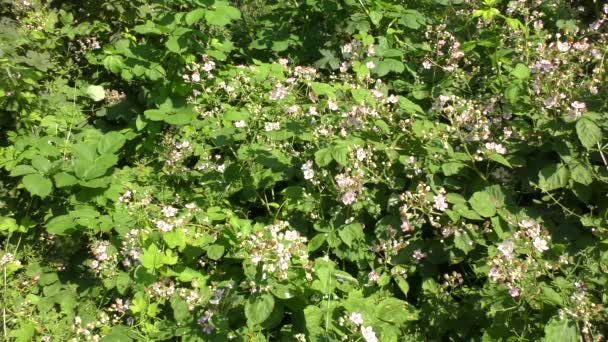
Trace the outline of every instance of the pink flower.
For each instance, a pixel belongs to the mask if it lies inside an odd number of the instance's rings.
[[[329,100],[327,104],[328,105],[328,109],[332,110],[333,111],[337,110],[338,108],[338,107],[337,103],[331,100]]]
[[[368,273],[368,277],[371,282],[375,282],[378,281],[379,277],[380,277],[379,274],[374,271],[372,271]]]
[[[502,276],[498,268],[496,267],[492,267],[489,272],[488,277],[493,281],[495,281],[499,280]]]
[[[579,111],[584,111],[586,108],[586,104],[583,102],[577,101],[575,101],[571,103],[571,107],[576,110]]]
[[[549,249],[547,241],[537,236],[533,242],[533,246],[541,253]]]
[[[435,208],[440,211],[445,211],[448,207],[448,205],[446,201],[448,199],[442,194],[441,194],[434,196],[434,198]]]
[[[361,332],[363,337],[366,342],[377,342],[378,340],[371,326],[365,327],[362,326],[361,328]]]
[[[514,298],[519,297],[520,295],[520,290],[518,288],[514,287],[510,287],[509,290],[509,294]]]
[[[350,314],[350,319],[353,324],[357,325],[357,326],[362,324],[363,323],[363,319],[361,314],[359,313],[354,312]]]
[[[349,205],[355,202],[356,200],[356,195],[354,192],[350,191],[349,191],[342,196],[342,201],[345,205]]]
[[[391,94],[387,99],[388,102],[392,104],[394,104],[398,102],[398,97],[393,94]]]
[[[370,61],[366,63],[366,67],[369,69],[374,69],[376,65],[375,64],[373,61]]]
[[[424,253],[420,250],[422,249],[419,249],[415,250],[412,256],[417,261],[415,262],[420,262],[422,259],[426,257],[426,253]]]

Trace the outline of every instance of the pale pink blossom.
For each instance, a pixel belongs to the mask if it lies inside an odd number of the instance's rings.
[[[549,249],[547,241],[545,239],[538,237],[536,237],[533,242],[533,246],[541,253]]]
[[[361,325],[363,322],[363,318],[361,314],[359,313],[353,312],[352,314],[351,312],[350,318],[351,322],[356,325]]]
[[[361,333],[363,337],[366,342],[378,342],[378,339],[375,334],[371,326],[365,327],[361,326]]]
[[[434,196],[434,198],[435,208],[440,211],[445,211],[448,207],[447,198],[442,194],[441,194]]]

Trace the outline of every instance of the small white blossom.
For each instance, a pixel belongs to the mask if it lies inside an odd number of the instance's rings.
[[[361,329],[361,333],[363,337],[366,342],[378,342],[378,340],[371,326],[366,327],[362,326]]]
[[[536,237],[533,242],[533,246],[541,253],[549,249],[548,244],[546,240],[539,237]]]
[[[351,322],[356,325],[361,325],[363,322],[363,318],[361,314],[359,313],[353,312],[352,314],[351,312],[350,318]]]
[[[435,208],[440,211],[445,211],[448,207],[447,198],[442,194],[441,194],[434,196],[434,198]]]

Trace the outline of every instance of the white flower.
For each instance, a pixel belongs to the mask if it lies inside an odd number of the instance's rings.
[[[547,242],[547,241],[537,236],[533,242],[533,245],[536,249],[542,253],[543,252],[549,249]]]
[[[375,282],[378,281],[379,277],[380,277],[379,274],[374,271],[372,271],[368,273],[368,277],[371,282]]]
[[[544,104],[545,108],[551,108],[555,106],[557,102],[557,97],[555,96],[551,97],[549,97],[544,100]]]
[[[196,72],[192,74],[191,77],[192,82],[199,82],[200,80],[200,74]]]
[[[164,232],[167,232],[172,230],[173,229],[173,225],[162,220],[160,220],[156,222],[156,227],[160,230]]]
[[[376,65],[375,64],[373,61],[369,61],[366,63],[366,67],[369,69],[374,69]]]
[[[287,66],[288,64],[288,59],[284,58],[280,58],[278,61],[280,65]]]
[[[335,101],[331,100],[329,100],[327,104],[329,109],[333,111],[337,110],[338,108],[337,103]],[[312,106],[311,108],[313,108]]]
[[[576,110],[579,111],[584,111],[586,108],[586,104],[583,102],[577,101],[575,101],[571,103],[571,107]]]
[[[434,196],[434,198],[435,208],[440,211],[445,211],[448,207],[448,205],[446,201],[448,199],[442,194],[441,194]]]
[[[353,312],[352,314],[351,312],[350,318],[351,322],[356,325],[361,325],[363,322],[363,318],[361,314],[359,313]]]
[[[284,236],[285,240],[290,241],[294,241],[298,239],[299,235],[299,234],[297,231],[293,230],[288,230],[290,231],[286,231]]]
[[[175,208],[171,206],[166,206],[161,210],[164,216],[168,218],[170,217],[174,217],[176,215],[178,210]]]
[[[314,171],[312,168],[313,162],[310,160],[309,160],[301,168],[304,174],[304,179],[309,180],[313,178],[314,178]]]
[[[418,262],[424,258],[426,257],[426,253],[424,253],[420,250],[422,249],[418,249],[414,251],[412,257]]]
[[[371,326],[366,327],[362,326],[361,327],[361,333],[363,337],[366,342],[377,342],[378,340]]]
[[[265,123],[265,130],[268,132],[281,129],[280,128],[280,123],[278,122],[269,122]]]
[[[509,294],[514,298],[519,297],[520,295],[520,290],[518,288],[514,287],[510,287],[509,290]]]
[[[514,245],[512,241],[508,240],[505,240],[498,246],[498,250],[509,260],[513,258]]]
[[[496,281],[500,279],[502,276],[498,268],[494,267],[492,267],[489,272],[488,276],[492,281]]]
[[[357,160],[362,161],[367,157],[367,154],[364,149],[360,148],[359,147],[356,151],[356,156]]]
[[[209,72],[214,69],[215,65],[216,64],[212,61],[208,61],[206,62],[205,62],[202,69],[207,72]]]
[[[348,72],[349,64],[348,62],[342,62],[340,65],[340,69],[339,69],[341,73],[345,73],[347,70]]]
[[[341,50],[343,54],[348,54],[352,52],[352,45],[349,43],[341,47]]]
[[[425,60],[422,64],[424,69],[429,70],[427,69],[431,69],[432,65],[432,64],[429,60]]]
[[[345,193],[342,197],[342,201],[345,205],[349,205],[355,202],[356,200],[356,194],[353,192],[352,191]]]
[[[557,49],[561,52],[566,52],[570,50],[570,44],[568,42],[564,42],[558,41],[557,44]]]
[[[237,128],[242,128],[246,127],[246,122],[244,120],[241,120],[234,122],[234,126]]]
[[[393,94],[391,94],[387,99],[388,102],[392,104],[394,104],[398,102],[398,97]]]
[[[282,86],[284,85],[281,84],[277,84],[277,86],[270,92],[269,97],[272,100],[278,100],[282,99],[286,97],[288,93],[288,89]]]

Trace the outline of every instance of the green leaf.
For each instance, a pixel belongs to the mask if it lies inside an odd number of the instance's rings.
[[[230,21],[240,19],[241,15],[240,11],[236,8],[225,4],[220,4],[222,5],[217,5],[215,10],[208,10],[205,14],[205,19],[208,24],[218,26],[224,26],[230,23]]]
[[[94,101],[100,101],[104,99],[105,97],[105,91],[103,87],[102,86],[94,85],[89,85],[86,90],[86,94]]]
[[[579,139],[583,145],[588,149],[590,149],[596,146],[596,144],[602,140],[602,131],[595,122],[584,117],[577,121],[576,127],[576,131]]]
[[[173,316],[176,322],[181,323],[185,323],[191,316],[190,310],[188,308],[188,303],[184,300],[179,297],[179,295],[175,295],[171,297],[170,303],[173,311]]]
[[[336,94],[334,88],[330,85],[329,84],[316,82],[312,82],[310,85],[315,94],[319,95],[320,96],[326,96],[332,99],[336,99]]]
[[[580,183],[584,185],[590,185],[593,181],[593,176],[592,172],[589,167],[585,164],[577,162],[577,163],[569,165],[570,173],[571,178],[576,182]]]
[[[376,66],[373,70],[375,74],[379,77],[383,77],[390,72],[393,72],[399,74],[405,70],[404,64],[400,61],[393,59],[388,58],[378,62]]]
[[[97,146],[97,150],[100,155],[107,153],[114,153],[118,151],[123,146],[127,139],[121,134],[117,132],[110,132],[103,135],[98,142]]]
[[[158,247],[154,244],[151,244],[144,252],[141,257],[141,264],[146,268],[150,270],[157,269],[164,265],[172,265],[177,263],[177,256],[173,256],[172,251],[168,250],[164,253],[160,251]]]
[[[496,207],[492,197],[488,192],[482,191],[477,191],[469,200],[469,204],[470,202],[472,208],[480,215],[484,217],[493,217],[496,213]]]
[[[69,230],[74,229],[76,225],[73,219],[70,215],[60,215],[62,216],[57,216],[48,221],[45,226],[48,233],[56,235],[62,235]]]
[[[89,180],[100,177],[106,174],[107,171],[118,162],[118,157],[113,154],[106,154],[95,157],[94,159],[84,158],[77,158],[74,163],[74,169],[75,175],[79,178],[83,180]]]
[[[364,239],[365,236],[362,228],[360,224],[354,223],[356,224],[350,224],[344,227],[338,231],[338,235],[339,235],[341,239],[347,246],[352,247],[354,241]]]
[[[524,80],[528,79],[530,76],[530,72],[527,66],[519,62],[511,72],[511,76],[512,75],[516,78],[523,81]]]
[[[326,233],[320,233],[316,235],[308,242],[307,247],[308,252],[313,252],[320,248],[325,242],[326,240]]]
[[[250,297],[245,304],[245,315],[247,319],[247,324],[251,327],[255,326],[260,324],[270,317],[273,311],[275,305],[275,301],[273,296],[269,294],[263,294],[259,295],[255,295]]]
[[[458,174],[460,171],[466,167],[463,163],[457,162],[448,162],[441,165],[442,171],[443,172],[445,176],[450,176]]]
[[[573,321],[568,318],[564,318],[554,317],[545,327],[544,331],[545,333],[544,341],[549,342],[557,341],[564,342],[578,342],[582,340],[578,332],[576,325]]]
[[[544,167],[539,173],[539,187],[544,191],[550,191],[564,187],[568,184],[568,180],[570,176],[570,172],[566,166],[562,164],[555,164]]]
[[[198,8],[187,13],[185,17],[186,24],[189,25],[196,23],[202,19],[207,11],[206,9]]]
[[[343,166],[347,166],[348,164],[349,157],[350,153],[350,151],[348,147],[344,145],[338,145],[331,148],[331,155],[334,160],[339,164]]]
[[[44,198],[50,194],[52,190],[52,182],[47,178],[40,174],[29,174],[24,177],[22,181],[25,187],[31,194],[36,195],[42,198]]]
[[[223,256],[225,249],[225,247],[221,245],[217,244],[213,244],[207,248],[207,255],[210,259],[214,260],[218,260]]]
[[[380,303],[376,308],[376,316],[381,320],[388,323],[393,324],[399,324],[403,323],[407,321],[414,321],[418,319],[418,311],[414,308],[408,303],[404,301],[394,298],[387,298]]]
[[[37,155],[32,158],[32,164],[40,173],[44,174],[48,173],[51,167],[51,162],[46,158],[39,155]]]
[[[454,236],[454,243],[455,247],[467,254],[474,249],[474,246],[471,239],[467,233],[466,232],[462,232],[455,235]]]
[[[424,113],[423,109],[417,104],[406,98],[402,96],[398,96],[398,99],[399,107],[409,113],[416,113],[414,112],[420,113]]]
[[[315,162],[319,167],[323,167],[329,165],[333,159],[332,156],[332,152],[330,148],[322,148],[324,149],[320,149],[315,152]]]
[[[29,165],[17,165],[16,167],[12,169],[10,174],[12,177],[16,177],[25,175],[29,174],[38,173],[38,171],[33,167]]]

